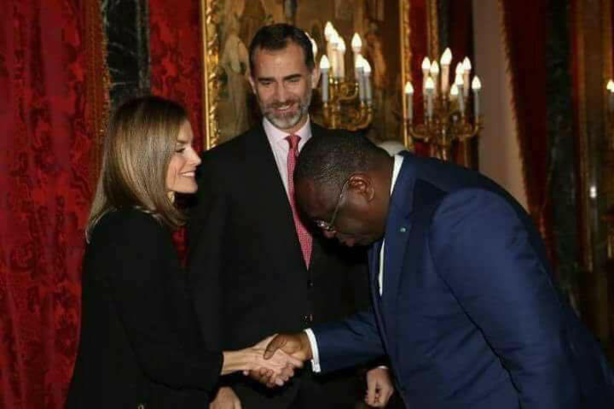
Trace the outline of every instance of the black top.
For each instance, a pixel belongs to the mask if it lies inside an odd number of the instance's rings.
[[[135,408],[142,403],[147,408],[208,407],[209,395],[217,380],[222,367],[222,353],[205,351],[185,282],[185,275],[172,242],[172,233],[151,216],[136,209],[124,209],[105,215],[95,228],[85,254],[83,269],[81,334],[79,351],[67,402],[67,408]]]

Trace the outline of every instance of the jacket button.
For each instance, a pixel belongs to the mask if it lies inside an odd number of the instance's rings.
[[[303,317],[303,319],[305,324],[311,324],[313,321],[313,316],[312,314],[308,314]]]
[[[313,280],[309,279],[307,282],[307,284],[308,288],[312,288],[314,285]]]

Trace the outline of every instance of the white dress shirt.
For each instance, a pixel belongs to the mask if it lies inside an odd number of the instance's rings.
[[[319,354],[316,337],[311,329],[305,329],[305,331],[309,340],[312,353],[312,358],[311,362],[313,371],[317,373],[321,371],[319,359]],[[394,155],[394,160],[390,191],[391,197],[404,159],[402,155]],[[379,263],[378,284],[380,297],[383,293],[384,260],[384,251],[385,243],[383,240],[379,258]]]
[[[288,194],[288,181],[287,158],[289,150],[289,144],[286,138],[290,133],[277,129],[268,119],[264,118],[263,121],[263,127],[268,140],[275,158],[279,173],[286,191]],[[312,136],[309,117],[307,121],[297,132],[293,133],[300,137],[298,148],[300,152],[305,144]]]

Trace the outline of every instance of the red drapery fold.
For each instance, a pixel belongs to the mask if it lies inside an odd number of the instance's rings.
[[[473,35],[472,12],[472,0],[455,0],[449,3],[449,23],[448,27],[449,37],[449,45],[454,57],[454,62],[462,61],[465,57],[469,57],[473,61]]]
[[[189,112],[195,138],[195,146],[201,149],[203,140],[202,103],[203,85],[202,76],[202,35],[200,25],[200,1],[154,0],[149,0],[151,76],[152,93],[173,99],[184,105]]]
[[[203,86],[202,75],[203,71],[202,42],[202,34],[200,24],[200,10],[198,1],[154,0],[149,0],[151,80],[153,93],[175,100],[185,106],[188,111],[194,134],[194,145],[197,150],[203,148],[203,121],[202,117],[203,95]],[[175,235],[175,242],[181,254],[185,255],[184,229],[180,229]]]
[[[0,316],[0,408],[62,408],[77,348],[80,311],[80,269],[84,240],[84,230],[92,189],[91,165],[96,163],[97,141],[102,126],[105,98],[103,79],[102,36],[98,1],[3,0],[1,9],[0,42],[0,143]]]
[[[414,103],[415,115],[414,113],[415,120],[421,121],[424,114],[422,85],[423,77],[421,66],[424,58],[427,57],[431,58],[434,56],[429,56],[428,44],[429,40],[428,31],[428,14],[426,0],[411,0],[409,10],[410,38],[409,37],[411,58],[410,63],[410,69],[412,81],[415,91],[415,101],[419,103]],[[428,156],[429,152],[428,146],[418,141],[414,143],[415,153],[421,156]]]
[[[546,85],[547,81],[546,58],[547,24],[547,0],[500,0],[504,14],[505,43],[512,80],[513,100],[513,108],[517,128],[523,166],[523,175],[529,210],[545,241],[549,250],[551,260],[553,260],[553,242],[551,202],[549,201],[548,182],[548,156],[547,102]]]

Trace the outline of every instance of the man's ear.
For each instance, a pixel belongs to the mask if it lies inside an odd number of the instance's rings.
[[[256,94],[256,84],[254,79],[252,75],[252,73],[251,72],[249,76],[248,74],[248,80],[251,87],[253,93]]]
[[[311,87],[312,89],[316,89],[318,86],[319,81],[321,73],[321,72],[318,65],[316,64],[312,71],[311,76],[311,80],[312,82]]]
[[[368,174],[362,173],[356,173],[350,177],[348,184],[349,184],[348,188],[354,191],[355,193],[364,197],[365,201],[370,202],[374,199],[375,195],[375,190],[372,178]]]

